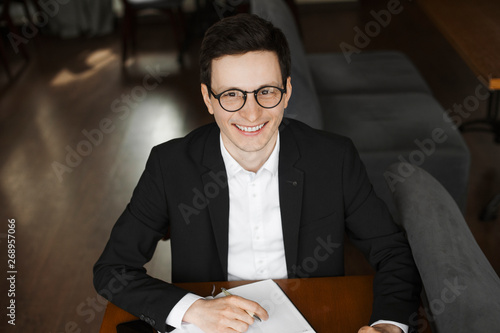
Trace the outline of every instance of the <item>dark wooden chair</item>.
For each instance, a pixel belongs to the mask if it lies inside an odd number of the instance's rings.
[[[16,27],[11,16],[11,12],[10,12],[12,3],[20,3],[22,7],[25,12],[24,14],[30,24],[34,27],[34,23],[32,20],[28,5],[28,0],[0,0],[0,24],[4,24],[6,27],[6,37],[11,33],[23,38],[21,31]],[[9,65],[8,55],[6,46],[4,44],[4,36],[0,36],[0,61],[5,69],[8,76],[10,80],[13,76],[13,75]],[[27,62],[29,59],[29,55],[24,44],[25,43],[21,43],[16,46],[15,53],[20,52]]]
[[[12,79],[12,72],[11,72],[7,56],[7,53],[4,45],[3,38],[2,39],[0,35],[0,61],[6,72],[9,79]]]
[[[182,0],[122,0],[124,7],[124,12],[122,32],[122,64],[124,65],[127,59],[130,47],[135,53],[136,45],[135,33],[137,28],[137,17],[141,11],[154,9],[165,13],[169,16],[175,39],[179,52],[179,56],[178,60],[182,62],[182,55],[181,50],[185,31],[184,20],[184,14],[182,10]]]

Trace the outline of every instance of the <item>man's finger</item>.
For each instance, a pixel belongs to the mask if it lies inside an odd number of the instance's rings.
[[[361,328],[358,332],[359,333],[403,333],[402,329],[395,325],[391,324],[377,324],[373,326],[365,326]]]
[[[224,317],[228,319],[228,325],[238,331],[238,327],[234,327],[231,325],[229,325],[230,322],[235,321],[243,322],[247,325],[253,324],[253,318],[242,308],[240,304],[241,304],[239,300],[231,299],[228,297],[235,297],[233,296],[228,296],[227,298],[225,297],[224,301],[227,302],[225,310],[223,312]]]
[[[251,324],[251,319],[253,318],[249,317],[246,313],[242,314],[241,313],[241,317],[239,316],[236,318],[226,318],[226,322],[223,326],[233,330],[237,332],[246,332]]]
[[[233,295],[234,296],[229,296],[227,297],[232,297],[233,304],[246,311],[250,317],[252,313],[253,314],[257,315],[260,319],[265,321],[269,319],[269,316],[267,312],[261,305],[256,302],[243,298],[239,296]]]

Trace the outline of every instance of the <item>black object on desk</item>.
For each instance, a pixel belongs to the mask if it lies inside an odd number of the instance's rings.
[[[117,333],[156,333],[156,330],[151,326],[145,322],[141,320],[133,320],[135,321],[131,321],[119,324],[116,326],[117,330]]]

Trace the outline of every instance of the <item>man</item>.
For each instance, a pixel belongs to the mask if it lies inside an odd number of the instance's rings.
[[[181,139],[176,139],[153,148],[144,172],[125,211],[116,223],[104,252],[94,268],[96,289],[119,306],[146,321],[162,332],[180,326],[183,321],[195,324],[206,332],[245,332],[254,320],[247,312],[253,312],[265,321],[269,315],[258,303],[235,296],[208,301],[168,283],[148,277],[143,266],[152,256],[158,241],[170,231],[172,254],[172,278],[174,282],[240,280],[343,275],[343,245],[345,231],[377,270],[374,282],[374,302],[371,327],[362,327],[359,332],[400,332],[408,329],[407,323],[419,304],[420,280],[406,239],[394,224],[384,204],[374,193],[358,155],[350,140],[336,135],[315,130],[300,122],[282,118],[291,97],[290,55],[286,39],[281,31],[257,16],[244,14],[222,20],[207,31],[200,52],[201,90],[208,112],[214,116],[216,123],[199,128]],[[110,283],[118,280],[123,282],[119,288]],[[311,258],[317,258],[314,267],[309,266]],[[319,257],[318,244],[324,249]]]

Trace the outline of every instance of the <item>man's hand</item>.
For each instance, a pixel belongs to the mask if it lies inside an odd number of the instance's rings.
[[[397,326],[390,324],[377,324],[372,327],[370,326],[365,326],[361,328],[358,332],[359,333],[402,333],[402,329]]]
[[[253,313],[263,320],[269,319],[268,312],[257,303],[234,295],[211,300],[200,299],[194,302],[187,311],[184,316],[183,321],[196,325],[206,333],[223,333],[246,332],[251,324],[255,321],[246,311]]]

